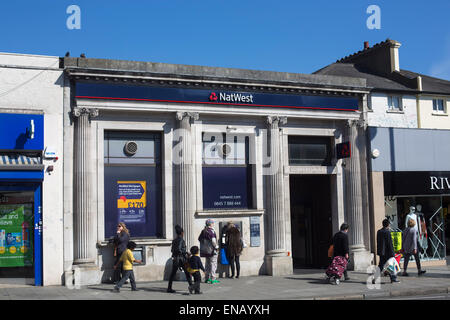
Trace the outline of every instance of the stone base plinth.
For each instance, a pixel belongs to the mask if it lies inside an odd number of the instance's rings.
[[[292,257],[288,256],[270,256],[270,255],[265,257],[266,271],[267,274],[273,276],[279,276],[292,275],[293,273],[293,264]]]
[[[374,255],[365,249],[359,249],[355,250],[350,250],[350,258],[347,270],[366,272],[371,265],[373,265],[374,257]]]
[[[65,273],[65,281],[67,287],[76,288],[83,286],[99,284],[101,283],[102,273],[98,266],[94,264],[82,264],[78,265],[73,265],[72,270],[73,270],[72,275],[69,271]]]

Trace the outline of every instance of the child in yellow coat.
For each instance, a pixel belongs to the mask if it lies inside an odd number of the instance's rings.
[[[136,248],[136,242],[130,241],[127,246],[127,250],[123,252],[120,258],[114,267],[114,269],[117,269],[120,263],[123,263],[123,271],[124,273],[122,278],[116,285],[113,290],[113,292],[120,292],[120,289],[125,282],[130,278],[130,283],[133,291],[137,291],[135,279],[133,269],[133,262],[142,263],[142,260],[136,260],[133,255],[132,251]]]

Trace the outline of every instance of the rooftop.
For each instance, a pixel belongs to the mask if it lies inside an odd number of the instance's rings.
[[[426,93],[450,95],[450,81],[429,76],[411,71],[400,69],[398,49],[402,45],[394,40],[388,39],[371,47],[365,42],[364,49],[340,59],[333,63],[312,73],[316,75],[322,75],[352,77],[363,78],[367,80],[367,86],[373,90],[392,91],[399,91],[415,93]]]

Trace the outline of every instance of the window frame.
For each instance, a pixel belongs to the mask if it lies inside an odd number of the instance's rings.
[[[102,142],[103,146],[103,180],[102,189],[98,191],[103,192],[103,235],[104,239],[111,239],[106,237],[106,209],[105,202],[106,198],[105,173],[107,168],[115,167],[120,168],[120,167],[151,168],[155,168],[155,173],[159,178],[159,196],[157,193],[157,198],[159,202],[159,207],[155,217],[156,221],[159,225],[156,228],[156,235],[143,235],[133,236],[133,231],[131,234],[131,239],[164,239],[165,230],[164,229],[165,214],[164,209],[164,197],[163,193],[164,187],[164,177],[163,166],[164,132],[157,130],[134,130],[118,128],[105,128],[103,131],[103,138]],[[136,141],[148,138],[152,140],[154,144],[154,152],[153,157],[136,157],[124,155],[123,157],[112,157],[109,151],[110,144],[106,141],[117,133],[124,133],[123,140],[129,140],[130,137],[138,139],[130,139]],[[150,198],[149,192],[151,188],[147,185],[147,202]],[[144,163],[135,160],[145,159]],[[125,159],[129,161],[116,161],[119,159]],[[111,159],[117,160],[111,162]],[[145,224],[150,223],[147,220]]]
[[[289,166],[310,166],[327,167],[332,166],[333,160],[335,158],[334,145],[333,140],[331,136],[320,136],[304,135],[306,136],[300,135],[288,135],[288,143],[287,158]],[[320,142],[321,139],[325,142],[327,153],[326,158],[323,159],[323,164],[306,163],[302,164],[292,162],[295,160],[291,156],[291,145],[292,145],[291,141],[296,139],[299,140],[305,140],[305,142],[313,142],[310,144],[316,144],[314,141]],[[301,160],[303,159],[298,159]]]
[[[447,113],[447,99],[443,98],[433,98],[432,101],[432,114],[441,115],[446,115]],[[442,110],[436,109],[435,108],[435,101],[437,107],[437,101],[442,101]]]
[[[392,113],[402,113],[404,112],[403,99],[402,95],[388,95],[387,98],[387,112]],[[396,100],[397,98],[399,107],[397,108],[393,108],[391,107],[391,103],[395,97]]]
[[[254,142],[254,134],[247,132],[233,132],[217,130],[213,130],[203,130],[199,132],[200,144],[200,150],[199,154],[200,158],[200,166],[199,164],[201,187],[201,200],[198,204],[200,211],[208,212],[219,211],[248,211],[255,210],[257,206],[257,201],[255,193],[255,164],[251,164],[251,156],[253,148],[255,147],[252,142]],[[232,208],[205,208],[204,191],[203,175],[204,173],[203,168],[210,168],[213,167],[218,167],[227,168],[233,167],[238,168],[247,167],[247,175],[246,179],[247,183],[247,207],[238,208],[240,207]],[[204,137],[205,134],[216,135],[222,135],[222,139],[223,144],[228,144],[227,135],[236,136],[243,136],[245,145],[245,160],[243,164],[235,163],[211,163],[205,162]],[[227,157],[223,156],[221,157],[224,159]],[[239,162],[239,159],[235,160]]]

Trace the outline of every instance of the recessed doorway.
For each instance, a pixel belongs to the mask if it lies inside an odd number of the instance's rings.
[[[329,259],[327,255],[327,251],[332,238],[332,220],[331,197],[331,175],[290,175],[290,196],[291,218],[292,255],[294,268],[326,268],[329,263]]]

